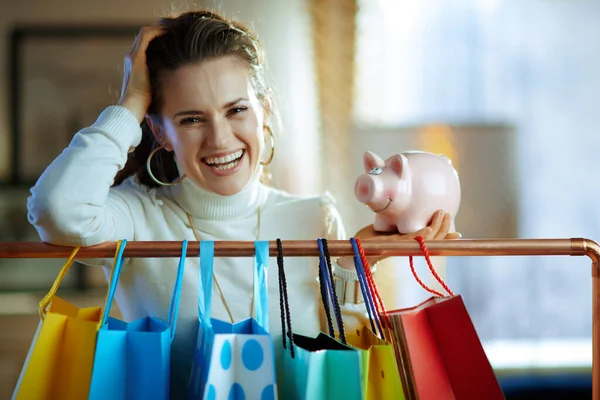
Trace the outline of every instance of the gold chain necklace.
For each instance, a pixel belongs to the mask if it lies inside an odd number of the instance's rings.
[[[218,291],[224,306],[229,316],[231,322],[233,325],[234,321],[233,316],[218,281],[213,270],[213,280]],[[190,214],[186,211],[187,218],[192,229],[195,237],[197,241],[201,241],[198,233],[192,218]],[[260,205],[257,208],[257,216],[256,239],[257,241],[260,240],[260,229],[261,225],[260,214]],[[252,292],[250,313],[251,317],[253,315],[254,301],[254,289]]]

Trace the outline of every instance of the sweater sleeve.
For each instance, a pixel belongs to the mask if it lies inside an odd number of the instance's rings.
[[[36,229],[42,241],[58,245],[81,246],[89,246],[116,239],[133,239],[133,218],[128,203],[128,191],[111,188],[117,172],[124,167],[129,149],[138,145],[141,140],[141,127],[135,116],[126,109],[118,106],[110,106],[103,111],[93,125],[85,128],[76,133],[68,147],[48,166],[31,190],[31,194],[27,201],[28,220]]]

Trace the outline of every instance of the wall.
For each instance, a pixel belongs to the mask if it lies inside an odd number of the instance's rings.
[[[316,98],[312,62],[309,16],[302,0],[291,0],[275,2],[265,0],[247,2],[238,0],[217,1],[207,1],[206,6],[220,11],[226,15],[247,23],[255,28],[264,45],[268,63],[268,77],[276,92],[283,123],[282,135],[279,141],[273,166],[276,185],[296,193],[315,193],[320,191],[318,172],[319,153],[317,127]],[[0,66],[0,76],[8,76],[9,31],[14,25],[40,23],[51,24],[72,23],[87,24],[142,24],[155,21],[158,17],[170,12],[185,10],[187,3],[191,8],[203,2],[171,2],[159,0],[132,0],[125,2],[110,0],[92,2],[71,0],[33,0],[24,2],[0,2],[0,37],[0,52],[3,56]],[[9,102],[9,84],[7,79],[0,81],[0,135],[0,176],[7,176],[10,161]],[[294,168],[302,163],[303,168]]]

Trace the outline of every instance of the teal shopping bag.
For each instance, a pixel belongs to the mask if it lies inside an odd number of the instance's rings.
[[[269,251],[268,241],[255,241],[256,256],[254,262],[254,304],[256,318],[249,318],[234,324],[211,318],[213,268],[214,270],[214,241],[200,241],[200,263],[198,304],[199,322],[197,341],[193,356],[193,360],[188,387],[188,399],[220,399],[237,400],[254,399],[269,400],[277,398],[273,342],[269,330],[267,275]]]
[[[124,239],[119,250],[116,263],[112,272],[107,303],[102,320],[102,325],[98,333],[89,400],[169,399],[170,383],[170,355],[171,343],[175,335],[176,325],[187,247],[187,241],[183,241],[182,250],[167,321],[151,317],[147,317],[131,322],[125,322],[109,316],[110,310],[123,264],[123,254],[126,244]]]
[[[291,315],[287,293],[282,246],[278,238],[278,251],[279,283],[282,325],[282,351],[278,352],[277,372],[279,396],[286,399],[297,400],[330,400],[334,399],[355,400],[362,399],[362,353],[346,344],[342,318],[338,301],[333,288],[332,281],[333,277],[329,261],[325,256],[321,239],[318,240],[321,255],[319,265],[319,279],[322,300],[328,320],[329,335],[322,332],[314,338],[293,333],[291,326]],[[331,316],[332,311],[338,327],[340,340],[336,339]]]

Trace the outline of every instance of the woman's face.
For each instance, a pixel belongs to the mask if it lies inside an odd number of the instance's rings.
[[[152,129],[160,143],[168,150],[173,150],[180,171],[202,188],[224,196],[235,194],[244,188],[258,167],[264,147],[263,110],[251,83],[247,67],[236,57],[224,57],[182,67],[167,76],[161,84],[162,95],[161,124],[152,124]]]

